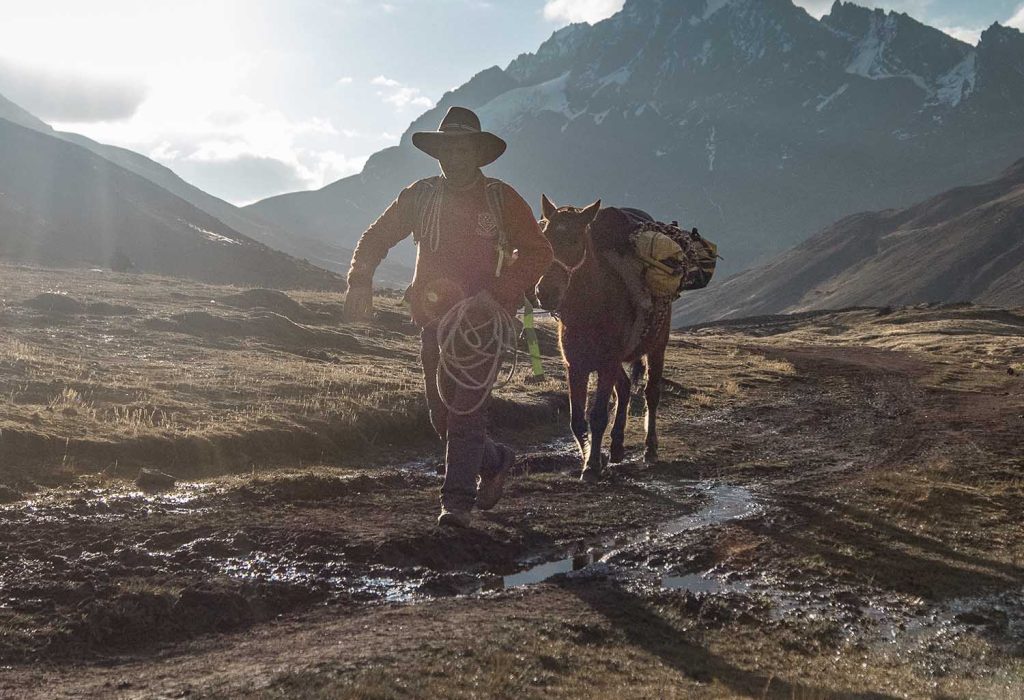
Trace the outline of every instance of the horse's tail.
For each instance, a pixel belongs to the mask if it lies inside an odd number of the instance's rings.
[[[646,368],[646,366],[643,358],[639,358],[632,363],[631,374],[630,376],[631,384],[635,389],[639,384],[642,378]]]
[[[644,414],[645,407],[644,386],[642,382],[646,368],[643,357],[634,361],[632,364],[630,376],[631,386],[630,409],[630,414],[636,416],[640,416]]]

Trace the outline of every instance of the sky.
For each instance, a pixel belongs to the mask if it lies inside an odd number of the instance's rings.
[[[368,156],[397,142],[408,124],[450,90],[492,65],[504,66],[520,53],[533,51],[555,30],[571,21],[597,22],[620,9],[624,0],[145,0],[0,0],[0,93],[56,127],[134,150],[156,159],[202,189],[241,205],[278,193],[316,188],[360,171]],[[972,43],[994,21],[1024,28],[1024,0],[862,0],[859,4],[903,11]],[[827,12],[833,0],[794,0],[816,16]]]

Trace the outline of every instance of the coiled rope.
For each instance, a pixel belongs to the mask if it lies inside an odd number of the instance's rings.
[[[511,369],[501,384],[507,383],[515,373],[518,363],[518,328],[515,318],[488,293],[461,301],[451,308],[439,321],[437,335],[440,352],[437,382],[440,399],[449,412],[459,415],[469,415],[480,409],[487,400],[496,383],[505,356],[511,349],[514,353]],[[455,394],[459,389],[481,395],[471,408],[455,405]]]

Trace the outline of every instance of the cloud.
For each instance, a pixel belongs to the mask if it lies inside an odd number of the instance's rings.
[[[243,204],[286,191],[315,189],[339,178],[360,172],[367,156],[336,151],[338,139],[347,135],[329,120],[317,117],[296,119],[253,98],[230,94],[230,82],[212,85],[202,95],[190,94],[184,100],[180,91],[156,91],[140,108],[132,120],[120,123],[105,122],[86,125],[71,123],[54,124],[61,130],[85,132],[100,142],[112,142],[148,155],[202,189],[236,204]],[[359,149],[375,150],[371,144],[363,144]]]
[[[1007,20],[1006,25],[1009,26],[1024,30],[1024,4],[1022,4],[1011,18]]]
[[[543,9],[544,16],[549,20],[559,22],[588,22],[592,24],[609,17],[622,9],[625,0],[547,0]],[[908,13],[920,19],[935,0],[856,0],[857,4],[869,7],[880,7]],[[794,0],[795,4],[805,8],[809,14],[819,18],[828,13],[835,0]]]
[[[173,169],[182,177],[201,189],[233,202],[241,204],[248,203],[285,191],[304,189],[308,187],[308,183],[296,170],[293,165],[276,159],[249,154],[225,160],[188,159],[176,161]]]
[[[977,44],[984,29],[976,27],[950,26],[938,26],[937,28],[946,34],[966,43],[973,45]]]
[[[401,83],[395,80],[386,77],[382,75],[379,75],[371,80],[372,85],[380,86],[389,87],[393,88],[401,86]]]
[[[133,116],[146,97],[146,87],[139,81],[129,78],[99,77],[74,71],[66,71],[19,64],[0,58],[0,93],[45,121],[73,121],[83,123],[124,120]]]
[[[828,13],[833,4],[834,0],[795,0],[795,4],[805,8],[809,14],[819,18]]]
[[[621,10],[624,4],[624,0],[547,0],[543,10],[544,17],[549,20],[571,22],[585,22],[594,23],[606,18]]]
[[[929,9],[933,4],[935,0],[853,0],[856,4],[866,7],[873,8],[877,7],[898,12],[904,12],[924,22]],[[793,0],[796,4],[806,9],[808,13],[818,18],[828,14],[835,0]]]
[[[385,89],[377,92],[377,96],[381,98],[384,102],[392,105],[401,111],[410,106],[428,109],[434,106],[434,102],[422,93],[421,89],[405,85],[399,81],[380,75],[371,80],[371,84]]]

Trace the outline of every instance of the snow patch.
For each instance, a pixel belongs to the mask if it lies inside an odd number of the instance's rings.
[[[898,17],[893,12],[883,18],[873,13],[868,32],[856,45],[854,56],[845,69],[846,73],[876,80],[899,78],[909,79],[925,92],[930,93],[930,89],[924,79],[914,73],[892,73],[886,61],[887,49],[895,38],[898,27]]]
[[[711,39],[707,39],[703,44],[701,51],[694,59],[702,65],[707,65],[711,55],[712,45]]]
[[[707,0],[705,10],[702,19],[706,21],[724,7],[730,4],[733,0]]]
[[[977,79],[977,62],[976,53],[972,51],[963,61],[938,80],[937,85],[936,96],[938,103],[956,107],[974,91]]]
[[[816,111],[820,113],[825,109],[836,99],[845,93],[849,87],[849,83],[844,83],[843,85],[830,95],[822,99],[816,107]]]
[[[559,114],[570,120],[579,115],[570,112],[566,91],[569,75],[568,71],[557,78],[536,85],[514,89],[496,97],[478,110],[481,121],[489,126],[491,130],[497,133],[514,133],[528,117],[532,117],[544,112]]]
[[[202,228],[201,227],[189,222],[184,222],[191,228],[201,234],[209,240],[217,243],[237,245],[241,245],[240,241],[231,238]]]
[[[713,173],[717,154],[717,131],[715,126],[712,126],[706,143],[706,149],[708,160],[708,171]]]
[[[623,85],[627,83],[631,76],[632,72],[629,68],[624,66],[598,80],[599,88],[603,88],[613,84],[616,85]]]

